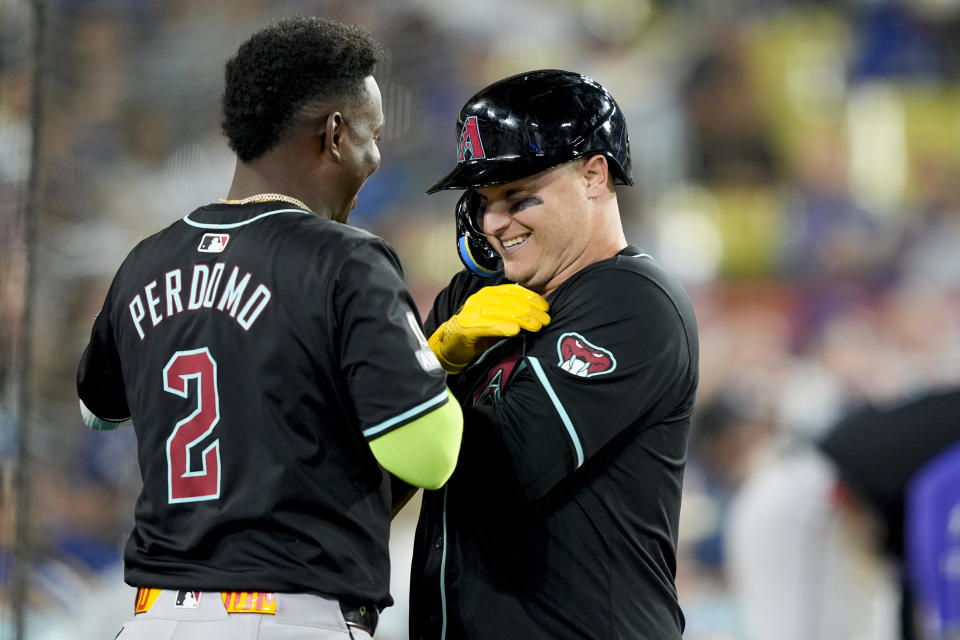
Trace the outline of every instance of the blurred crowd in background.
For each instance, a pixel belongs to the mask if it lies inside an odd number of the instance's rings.
[[[0,0],[0,582],[0,638],[10,637],[9,596],[18,433],[15,415],[20,338],[26,330],[32,344],[31,481],[31,638],[111,638],[133,601],[120,581],[120,556],[140,483],[132,430],[92,434],[80,422],[74,383],[77,362],[112,276],[133,244],[198,207],[227,195],[234,160],[218,127],[223,63],[249,33],[275,18],[296,13],[326,15],[365,26],[387,47],[388,61],[378,73],[386,115],[381,168],[362,190],[351,222],[383,236],[396,247],[421,310],[458,269],[452,213],[456,192],[426,197],[423,191],[455,162],[456,115],[465,98],[496,79],[532,68],[566,68],[594,77],[611,91],[627,115],[636,185],[618,189],[628,239],[680,275],[694,300],[701,332],[701,384],[685,482],[678,584],[691,640],[743,640],[744,628],[729,580],[725,540],[728,507],[745,480],[782,450],[817,438],[850,411],[867,404],[889,404],[960,384],[960,2],[953,0],[222,0],[48,0],[37,228],[33,322],[24,328],[25,270],[24,220],[31,150],[32,12],[29,0]],[[403,588],[399,585],[396,611],[377,637],[402,638]],[[401,577],[407,560],[400,548],[393,564]],[[410,518],[397,524],[399,542],[407,536]]]

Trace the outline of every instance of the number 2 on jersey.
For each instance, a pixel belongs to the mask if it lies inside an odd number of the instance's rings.
[[[164,391],[188,399],[191,387],[190,381],[195,380],[197,384],[191,385],[198,395],[196,408],[191,414],[176,424],[166,443],[168,486],[168,503],[176,503],[219,499],[221,482],[220,471],[219,439],[214,440],[202,452],[202,466],[199,470],[190,468],[191,450],[209,436],[219,421],[219,398],[216,362],[207,348],[186,351],[179,351],[174,354],[163,370]]]

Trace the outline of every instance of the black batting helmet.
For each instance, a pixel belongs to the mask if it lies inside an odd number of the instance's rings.
[[[469,99],[460,111],[457,128],[458,140],[458,160],[454,169],[428,189],[427,193],[448,189],[465,189],[507,183],[545,170],[577,158],[598,154],[606,155],[615,183],[632,185],[629,141],[624,115],[612,96],[598,82],[581,74],[560,70],[537,70],[509,77],[486,87]]]
[[[471,189],[511,182],[581,157],[603,154],[607,159],[614,183],[632,185],[629,139],[623,113],[611,95],[595,80],[574,72],[548,69],[528,72],[503,79],[483,89],[468,100],[460,111],[457,128],[458,151],[457,166],[427,190],[427,194],[446,189]],[[468,190],[458,201],[456,209],[458,253],[462,262],[472,271],[483,276],[493,275],[499,268],[499,256],[486,239],[476,220],[480,197]]]

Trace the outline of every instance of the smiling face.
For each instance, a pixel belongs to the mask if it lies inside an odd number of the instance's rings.
[[[350,212],[356,206],[357,194],[365,182],[379,167],[381,160],[378,142],[384,123],[381,94],[378,85],[371,75],[365,79],[364,91],[361,98],[348,110],[344,111],[344,130],[340,143],[342,147],[342,178],[344,182],[346,199],[334,214],[332,219],[345,223]]]
[[[608,238],[609,217],[597,206],[598,195],[606,190],[606,163],[602,156],[595,156],[587,160],[576,160],[510,183],[476,189],[482,199],[478,222],[488,240],[502,257],[507,278],[542,295],[549,294],[573,274],[592,263],[610,257],[623,247]],[[597,178],[601,169],[605,177],[601,180]]]

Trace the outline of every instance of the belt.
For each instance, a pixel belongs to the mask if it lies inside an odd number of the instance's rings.
[[[357,628],[373,636],[375,632],[378,622],[379,614],[377,607],[371,604],[365,605],[351,605],[341,601],[340,608],[347,626]]]
[[[225,591],[220,594],[227,613],[255,613],[275,615],[277,597],[275,593],[269,592]],[[358,628],[373,636],[378,623],[379,613],[377,607],[371,604],[363,605],[350,604],[340,601],[339,605],[347,626]],[[149,611],[163,590],[156,588],[138,588],[135,603],[135,615]],[[178,590],[177,595],[177,605],[190,606],[190,602],[198,603],[200,591]]]

